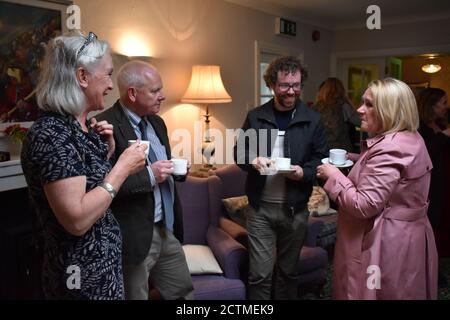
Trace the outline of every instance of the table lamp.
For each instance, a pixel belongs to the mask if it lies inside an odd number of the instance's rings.
[[[224,87],[220,73],[220,67],[215,65],[194,65],[192,68],[192,73],[189,85],[181,100],[184,103],[193,103],[206,105],[205,124],[205,130],[204,141],[202,145],[202,154],[205,160],[205,167],[212,168],[211,160],[211,156],[213,156],[215,149],[214,143],[211,140],[210,133],[209,118],[211,115],[208,108],[209,104],[229,103],[233,100]]]

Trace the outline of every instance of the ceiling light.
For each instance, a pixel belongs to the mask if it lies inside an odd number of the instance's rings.
[[[432,60],[428,60],[426,64],[425,64],[421,67],[422,71],[426,72],[427,73],[435,73],[441,70],[441,65],[437,63],[433,63],[433,61]]]

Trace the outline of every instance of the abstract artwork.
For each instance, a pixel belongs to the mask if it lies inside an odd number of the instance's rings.
[[[11,124],[11,122],[28,122],[33,121],[39,116],[39,110],[36,102],[35,91],[39,76],[41,64],[45,54],[46,42],[62,33],[62,15],[64,6],[52,4],[47,5],[41,1],[0,1],[0,125]]]

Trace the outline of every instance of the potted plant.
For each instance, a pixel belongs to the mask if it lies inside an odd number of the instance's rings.
[[[22,143],[26,136],[28,129],[24,127],[23,127],[19,124],[15,124],[7,127],[4,131],[5,134],[10,137],[14,140],[18,142]]]
[[[14,124],[7,127],[3,130],[3,134],[7,137],[9,137],[8,142],[3,146],[7,148],[2,157],[3,161],[8,160],[6,153],[9,153],[11,159],[19,157],[21,152],[22,144],[27,134],[28,128],[23,127],[19,124]]]

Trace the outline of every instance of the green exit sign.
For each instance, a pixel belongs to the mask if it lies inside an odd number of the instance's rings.
[[[296,22],[287,20],[283,18],[278,17],[276,18],[275,27],[275,33],[281,35],[296,36]]]

